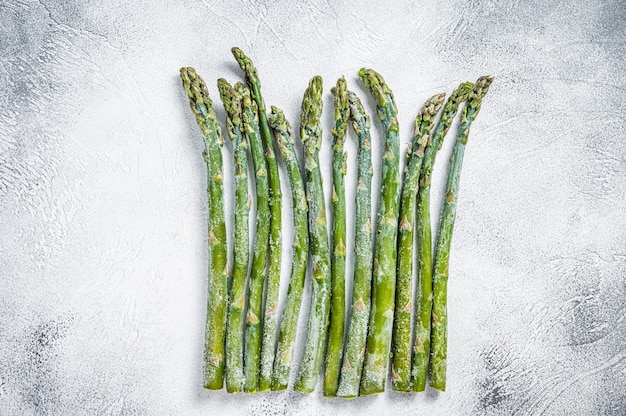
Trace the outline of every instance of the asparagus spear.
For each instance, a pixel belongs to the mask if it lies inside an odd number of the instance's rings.
[[[367,339],[365,360],[360,389],[360,395],[367,395],[384,392],[389,356],[393,322],[396,270],[396,243],[398,219],[398,199],[400,183],[399,166],[399,150],[397,110],[392,93],[381,75],[370,69],[361,69],[358,74],[377,101],[377,113],[384,130],[384,147],[380,203],[377,221],[378,226],[373,270],[374,280],[372,287],[372,309],[370,314],[369,331]]]
[[[272,105],[269,119],[280,151],[287,168],[291,187],[294,223],[293,258],[291,274],[288,288],[287,297],[282,314],[278,343],[272,380],[272,390],[283,390],[287,388],[292,363],[295,339],[305,277],[309,244],[308,235],[307,213],[308,209],[303,182],[291,132],[291,128],[282,111]]]
[[[267,116],[265,104],[261,94],[261,86],[257,71],[250,59],[239,49],[235,47],[232,52],[239,65],[246,75],[246,79],[250,89],[252,97],[258,106],[260,132],[264,147],[268,170],[269,190],[270,227],[269,246],[269,262],[267,280],[265,291],[265,301],[261,355],[261,362],[259,386],[259,391],[267,391],[270,387],[276,340],[281,258],[281,213],[281,204],[282,196],[278,169],[273,142]]]
[[[446,196],[443,207],[438,238],[436,248],[433,284],[434,299],[433,298],[430,376],[430,386],[441,391],[445,391],[446,383],[447,329],[447,285],[450,250],[456,213],[456,205],[459,191],[460,177],[465,147],[467,143],[470,127],[480,111],[482,100],[487,93],[493,79],[487,75],[479,78],[469,96],[463,112],[455,144],[450,162],[446,191]]]
[[[309,237],[312,262],[312,295],[304,353],[293,390],[300,392],[312,392],[315,388],[322,365],[327,331],[330,303],[330,295],[329,288],[331,276],[330,269],[330,258],[323,188],[318,156],[322,140],[322,129],[320,121],[322,110],[322,78],[316,75],[310,81],[302,103],[300,136],[304,146],[305,154],[305,176],[306,194],[309,210]]]
[[[324,396],[335,397],[337,393],[343,348],[343,342],[345,319],[345,277],[346,255],[346,213],[344,179],[346,172],[346,154],[343,149],[348,125],[349,115],[348,98],[345,77],[340,77],[331,92],[334,96],[334,113],[335,125],[332,131],[333,141],[333,157],[332,162],[333,184],[332,202],[333,208],[333,221],[332,228],[333,250],[331,258],[331,299],[330,322],[325,364],[325,373],[323,389]]]
[[[235,393],[243,391],[244,384],[243,361],[243,318],[249,258],[249,240],[248,223],[250,204],[248,190],[248,171],[247,154],[248,146],[243,129],[241,102],[241,96],[244,86],[240,83],[235,84],[234,89],[225,79],[218,79],[218,88],[227,116],[226,123],[229,136],[233,142],[235,173],[235,199],[234,262],[232,272],[227,322],[225,372],[226,386],[228,393]]]
[[[351,312],[338,392],[338,396],[349,398],[357,396],[359,391],[359,384],[362,371],[370,306],[373,250],[371,216],[371,189],[372,171],[370,125],[369,118],[356,94],[348,92],[351,122],[358,139],[356,206],[355,211],[355,264],[353,282],[353,290]]]
[[[443,103],[445,93],[441,93],[428,99],[417,116],[415,122],[413,142],[408,145],[400,206],[398,240],[398,254],[396,292],[396,304],[393,334],[392,388],[397,391],[409,392],[411,385],[411,316],[413,308],[412,299],[413,255],[413,244],[415,209],[415,197],[419,184],[420,171],[432,124]]]
[[[446,103],[441,117],[430,139],[425,152],[421,172],[417,204],[417,228],[419,259],[419,285],[418,306],[415,318],[415,324],[416,332],[413,350],[412,387],[413,391],[423,391],[425,388],[430,346],[430,340],[432,297],[432,251],[430,216],[430,184],[432,169],[437,151],[442,146],[444,138],[459,108],[459,104],[466,100],[473,86],[473,83],[462,83],[451,95]]]
[[[245,340],[245,354],[244,367],[245,381],[244,390],[249,393],[255,393],[259,387],[260,347],[262,303],[263,289],[264,282],[267,271],[268,238],[270,226],[270,216],[268,198],[268,187],[267,166],[259,131],[259,121],[256,102],[250,99],[250,92],[248,88],[243,88],[242,95],[242,106],[244,127],[251,151],[255,174],[257,212],[256,217],[256,235],[254,245],[254,253],[250,275],[248,292]]]
[[[227,292],[229,269],[227,258],[227,241],[224,210],[222,157],[221,150],[223,143],[219,124],[216,119],[206,84],[193,68],[186,67],[179,69],[183,85],[189,97],[191,109],[204,136],[205,148],[203,156],[207,165],[208,177],[208,244],[209,258],[207,315],[206,319],[204,387],[208,389],[217,390],[223,387],[224,352],[227,300]]]

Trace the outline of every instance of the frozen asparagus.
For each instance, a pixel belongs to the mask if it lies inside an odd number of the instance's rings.
[[[267,166],[259,131],[258,116],[256,102],[251,99],[249,89],[244,87],[242,97],[243,124],[251,151],[255,174],[256,194],[256,235],[254,243],[254,254],[251,268],[248,291],[245,338],[244,369],[245,379],[244,392],[253,393],[258,391],[259,385],[262,303],[264,281],[267,271],[267,262],[270,222],[270,217],[268,197],[268,189]]]
[[[377,236],[373,269],[372,300],[363,372],[360,387],[360,396],[384,392],[389,358],[394,312],[396,269],[396,243],[398,220],[398,202],[400,183],[399,160],[399,131],[396,107],[393,94],[380,74],[370,69],[361,69],[358,74],[377,102],[377,113],[383,127],[384,137],[384,144],[380,202],[377,219]]]
[[[304,285],[309,245],[307,215],[308,207],[305,195],[304,184],[294,146],[294,142],[289,124],[281,110],[272,106],[272,111],[269,118],[279,150],[286,165],[291,187],[294,224],[293,257],[292,266],[286,301],[283,309],[277,348],[272,379],[272,390],[286,390],[288,383],[293,360],[297,326]]]
[[[243,348],[244,344],[243,329],[243,318],[249,259],[249,235],[248,228],[250,204],[248,189],[248,168],[247,157],[248,145],[243,128],[241,104],[241,96],[244,87],[242,83],[237,83],[234,88],[224,79],[218,79],[218,88],[227,116],[226,123],[228,133],[233,145],[235,173],[234,175],[235,185],[234,248],[226,332],[226,345],[225,372],[226,388],[229,393],[235,393],[243,391],[244,384],[243,359]]]
[[[357,95],[352,92],[348,92],[348,96],[350,111],[350,120],[358,140],[357,173],[357,182],[355,202],[355,262],[353,278],[353,291],[349,324],[345,350],[343,356],[339,387],[337,393],[339,397],[350,398],[358,396],[360,380],[362,372],[370,308],[372,275],[373,245],[371,215],[371,191],[372,171],[370,125],[369,119]]]
[[[282,222],[282,194],[280,185],[279,172],[265,105],[261,92],[261,86],[257,71],[251,60],[239,49],[235,47],[232,52],[239,65],[246,75],[246,79],[250,89],[251,95],[257,106],[261,139],[263,143],[268,171],[270,223],[269,244],[268,258],[269,262],[265,293],[265,305],[264,309],[259,386],[259,391],[265,391],[270,389],[277,331],[278,303],[280,276],[282,242],[281,238]]]
[[[315,389],[323,361],[327,330],[330,305],[330,257],[323,187],[319,163],[319,152],[322,141],[322,129],[320,119],[322,111],[322,78],[316,75],[311,80],[305,93],[302,105],[300,135],[304,146],[305,156],[305,178],[306,195],[309,211],[308,217],[310,249],[312,261],[312,286],[311,305],[309,314],[304,353],[299,368],[294,390],[300,392],[311,392]]]
[[[193,68],[185,67],[180,69],[180,75],[185,89],[189,97],[191,109],[204,136],[205,148],[203,156],[207,165],[208,179],[208,242],[209,260],[207,313],[206,320],[204,386],[208,389],[217,390],[223,388],[223,379],[227,306],[227,298],[229,267],[227,257],[227,241],[224,208],[223,181],[223,165],[221,151],[223,141],[219,124],[216,119],[206,84]]]
[[[442,146],[444,138],[458,110],[460,103],[466,100],[469,93],[473,87],[473,83],[462,83],[451,95],[445,105],[440,119],[433,133],[430,137],[424,156],[420,177],[420,182],[417,203],[417,238],[419,265],[418,293],[415,320],[415,338],[413,348],[413,363],[411,373],[412,391],[421,391],[425,389],[429,359],[432,303],[432,249],[430,215],[430,185],[432,170],[437,150]]]
[[[404,176],[400,204],[398,239],[398,254],[395,311],[393,330],[392,388],[397,391],[409,392],[411,385],[411,318],[413,309],[412,294],[412,277],[414,273],[413,256],[413,239],[415,228],[415,209],[416,195],[419,185],[419,177],[425,149],[429,140],[429,136],[432,125],[443,103],[445,93],[441,93],[428,99],[418,114],[414,124],[414,137],[407,150]]]
[[[446,196],[442,212],[438,238],[436,246],[433,285],[433,300],[430,373],[430,386],[438,390],[444,391],[446,386],[447,330],[447,282],[448,278],[450,250],[456,213],[456,205],[459,191],[460,177],[464,153],[467,142],[471,124],[476,118],[481,108],[482,100],[487,93],[493,78],[485,76],[478,79],[468,99],[462,115],[457,137],[451,158],[446,189]]]
[[[344,143],[348,125],[349,113],[346,78],[342,77],[337,80],[336,88],[330,89],[334,97],[334,118],[335,124],[332,130],[333,142],[332,176],[333,176],[332,193],[333,218],[332,229],[332,238],[333,250],[331,258],[331,300],[330,321],[326,356],[323,395],[334,398],[337,394],[343,349],[343,342],[345,322],[345,278],[346,256],[346,211],[344,181],[344,177],[346,173],[346,159],[347,155],[344,151]]]

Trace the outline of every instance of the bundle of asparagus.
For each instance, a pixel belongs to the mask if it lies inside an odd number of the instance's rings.
[[[290,125],[281,109],[273,106],[268,116],[256,67],[239,48],[231,49],[244,74],[248,85],[218,79],[218,88],[226,113],[227,132],[233,143],[235,200],[233,268],[228,265],[222,160],[223,140],[206,84],[193,68],[182,68],[180,73],[192,110],[204,136],[208,184],[208,241],[209,257],[204,384],[207,389],[222,389],[224,377],[228,393],[287,389],[293,363],[295,340],[309,254],[311,261],[311,301],[304,350],[293,389],[307,394],[315,390],[324,365],[323,395],[347,398],[384,392],[391,353],[391,388],[402,392],[423,391],[429,374],[431,387],[443,391],[446,386],[447,325],[447,286],[450,252],[464,151],[471,126],[493,79],[481,76],[476,83],[461,83],[443,106],[445,92],[429,98],[416,117],[413,139],[408,147],[401,180],[397,110],[393,94],[381,75],[370,69],[360,69],[359,76],[376,101],[378,117],[383,128],[381,184],[379,210],[374,224],[371,214],[373,176],[369,117],[356,94],[349,91],[343,76],[331,90],[334,100],[331,239],[328,238],[327,219],[319,157],[322,140],[322,78],[314,76],[305,92],[300,119],[300,136],[304,149],[304,164],[298,161]],[[449,168],[447,187],[433,263],[430,210],[430,184],[435,157],[462,103],[464,107]],[[289,179],[292,197],[294,237],[291,275],[282,315],[278,313],[282,236],[282,193],[275,147],[280,151]],[[349,122],[353,127],[358,143],[354,241],[348,241],[344,179],[348,161],[344,146]],[[249,251],[248,150],[253,162],[256,203],[256,227],[253,253]],[[346,252],[354,249],[353,293],[348,320],[345,313]],[[412,280],[417,271],[418,291],[414,295]],[[412,260],[416,253],[419,260],[416,268]],[[412,318],[416,321],[414,334],[411,329]]]

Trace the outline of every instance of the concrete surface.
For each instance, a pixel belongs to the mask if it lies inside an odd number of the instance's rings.
[[[356,415],[626,415],[626,100],[626,10],[622,1],[401,1],[385,7],[382,2],[280,1],[91,1],[7,0],[0,5],[0,415],[225,415],[229,414]],[[307,396],[288,392],[248,396],[205,391],[201,385],[206,282],[206,183],[201,138],[178,78],[179,66],[193,66],[205,77],[217,102],[216,78],[242,79],[229,50],[235,44],[248,52],[259,68],[267,103],[283,107],[296,129],[300,100],[309,78],[318,73],[325,79],[325,141],[322,156],[326,185],[330,183],[331,86],[343,73],[373,114],[373,103],[355,76],[359,67],[370,66],[382,73],[397,96],[404,150],[418,109],[427,97],[487,73],[497,76],[471,134],[464,167],[449,279],[449,392],[406,395],[392,393],[349,401],[323,399],[320,392]],[[436,166],[433,213],[437,218],[452,140],[448,139]],[[350,161],[348,198],[354,195],[355,164]],[[283,277],[286,282],[289,244],[285,244]],[[380,124],[374,123],[374,140],[380,143]],[[354,139],[346,147],[354,159]],[[286,241],[291,241],[292,230],[285,228]]]

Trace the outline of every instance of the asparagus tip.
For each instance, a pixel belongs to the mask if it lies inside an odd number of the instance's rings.
[[[198,124],[205,135],[209,133],[208,127],[206,125],[206,120],[209,118],[214,118],[214,114],[212,114],[212,101],[209,95],[208,89],[205,82],[197,73],[193,67],[182,67],[180,70],[180,76],[182,80],[183,86],[188,95],[191,109],[196,118]]]
[[[431,110],[436,107],[440,107],[443,103],[444,99],[445,101],[446,94],[447,93],[443,92],[442,93],[434,95],[430,100],[430,108]]]
[[[342,95],[347,94],[347,83],[344,76],[342,75],[337,81],[336,86],[331,88],[331,93],[334,95],[340,94]]]
[[[310,86],[312,86],[320,90],[322,89],[322,83],[323,85],[322,77],[318,75],[316,75],[310,80],[309,85]]]
[[[279,108],[275,106],[271,106],[271,112],[269,115],[269,121],[270,125],[276,132],[282,134],[276,134],[275,136],[280,146],[285,143],[282,143],[289,137],[291,136],[291,129],[290,125],[288,121],[285,117],[284,112]]]
[[[217,80],[218,91],[225,110],[228,116],[227,119],[227,125],[230,139],[234,140],[236,136],[235,129],[241,128],[242,117],[241,104],[241,91],[233,88],[227,80],[221,78]]]
[[[490,76],[481,76],[476,82],[474,89],[474,95],[481,97],[481,98],[485,96],[494,78]]]
[[[225,108],[227,112],[232,104],[233,98],[233,94],[234,90],[228,81],[220,77],[217,82],[218,91],[222,100],[224,103]]]
[[[244,53],[243,52],[240,48],[236,47],[232,47],[231,50],[232,54],[236,57],[234,58],[241,58],[245,57]]]
[[[468,100],[469,107],[473,108],[473,116],[470,118],[474,119],[481,107],[482,100],[486,95],[493,80],[493,77],[487,76],[483,76],[478,79],[474,85],[473,90],[469,95]]]
[[[239,82],[236,82],[233,88],[241,98],[242,94],[243,96],[243,92],[245,88],[245,86],[242,82],[238,81]]]
[[[380,93],[387,92],[382,89],[385,84],[385,82],[381,75],[372,69],[362,68],[359,71],[359,77],[365,84],[368,89],[373,90],[380,88],[381,89]]]
[[[320,121],[323,106],[322,95],[323,86],[321,77],[317,75],[309,80],[309,85],[305,91],[302,103],[300,118],[300,134],[301,140],[305,148],[312,154],[316,153],[321,149],[322,135],[322,129]]]
[[[271,105],[273,106],[270,107],[271,111],[268,117],[270,126],[275,129],[279,128],[283,123],[285,120],[283,111],[275,106]]]
[[[253,79],[258,84],[258,76],[255,67],[250,59],[239,47],[234,47],[230,50],[241,68],[246,74],[249,84]]]
[[[350,114],[347,84],[344,76],[342,76],[338,79],[335,87],[331,88],[331,92],[334,97],[334,115],[335,125],[332,130],[332,134],[334,139],[333,148],[336,151],[342,150],[345,139]]]
[[[309,120],[319,119],[321,115],[321,108],[322,104],[321,99],[323,84],[322,79],[318,74],[309,81],[308,87],[305,92],[302,104],[301,121],[304,125]]]

